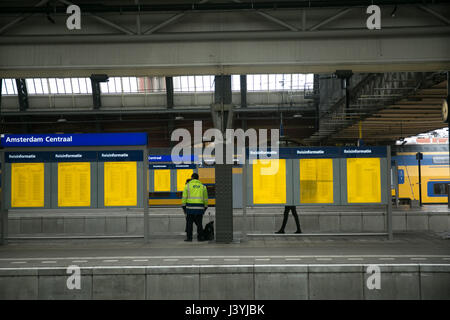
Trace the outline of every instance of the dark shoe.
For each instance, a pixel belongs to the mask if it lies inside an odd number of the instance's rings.
[[[301,234],[303,232],[300,230],[298,230],[294,233],[297,234]]]
[[[276,234],[284,234],[285,233],[284,230],[280,230],[276,232],[274,233]]]
[[[183,241],[188,242],[192,242],[192,239],[186,239]]]

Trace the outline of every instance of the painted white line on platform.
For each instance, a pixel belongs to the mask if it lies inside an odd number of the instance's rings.
[[[224,261],[238,261],[241,259],[233,259],[229,258],[231,259],[224,259]]]
[[[120,260],[111,259],[113,260],[103,260],[103,262],[117,262]]]
[[[289,261],[299,261],[302,259],[298,258],[287,258],[284,260]]]
[[[269,261],[272,259],[268,258],[256,258],[253,260],[258,261]]]
[[[15,261],[11,262],[11,264],[25,264],[28,262],[24,261]]]
[[[148,259],[133,259],[135,260],[131,260],[134,262],[148,262]]]
[[[42,261],[43,264],[47,264],[56,263],[56,261]]]
[[[384,258],[379,258],[379,260],[391,261],[396,259],[391,257],[388,257]]]
[[[74,260],[71,262],[76,263],[86,263],[89,261],[85,260]]]
[[[330,261],[334,259],[330,258],[316,258],[316,260],[321,261]]]
[[[194,259],[194,261],[208,261],[211,259],[207,258],[197,258],[199,259]]]
[[[378,258],[380,259],[389,257],[404,258],[416,257],[429,258],[442,258],[446,260],[450,260],[450,255],[391,255],[361,255],[351,254],[349,255],[263,255],[259,256],[251,255],[230,255],[226,256],[220,255],[215,256],[213,255],[204,256],[206,255],[198,256],[193,255],[191,256],[175,256],[180,259],[184,259],[205,258],[205,257],[217,259],[224,258],[240,258],[257,259],[298,258],[348,258],[352,257],[369,258]],[[118,259],[161,259],[174,257],[172,256],[122,256],[100,257],[50,257],[34,258],[36,257],[28,258],[0,258],[0,261],[27,261],[58,260],[95,260]]]
[[[361,258],[347,258],[347,260],[352,261],[361,261],[365,259]]]

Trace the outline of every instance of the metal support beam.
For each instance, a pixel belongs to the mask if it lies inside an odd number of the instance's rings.
[[[4,26],[0,28],[0,34],[1,34],[8,29],[19,23],[23,21],[29,17],[33,15],[33,13],[26,13],[28,14],[23,14],[17,18],[12,21],[8,23]],[[40,7],[46,4],[49,0],[42,0],[33,7]]]
[[[182,12],[177,14],[176,14],[168,19],[152,27],[144,32],[143,34],[151,34],[163,28],[168,25],[169,25],[185,16],[187,12],[185,11]],[[209,1],[210,0],[203,0],[199,2],[199,4],[203,4]]]
[[[386,225],[388,236],[388,240],[393,240],[393,234],[392,213],[392,203],[391,182],[391,147],[387,145],[387,204],[386,221]]]
[[[148,157],[148,151],[147,144],[144,148],[143,153],[143,174],[142,178],[143,188],[143,211],[144,233],[144,242],[147,243],[149,242],[149,191],[147,187],[147,174],[149,166]]]
[[[419,5],[418,7],[422,10],[427,12],[446,24],[446,25],[450,25],[450,19],[447,18],[442,15],[431,8],[428,7],[423,5]]]
[[[247,106],[247,76],[245,75],[240,75],[240,88],[241,104],[241,108],[246,108]]]
[[[172,109],[174,106],[174,92],[173,81],[173,77],[165,77],[166,89],[166,95],[167,107],[168,109]]]
[[[151,34],[164,27],[180,19],[186,15],[186,13],[184,12],[182,12],[175,15],[161,23],[158,24],[143,32],[145,35]]]
[[[341,10],[336,14],[324,20],[310,28],[309,31],[313,31],[318,29],[323,26],[335,20],[348,13],[353,8],[348,8]]]
[[[215,104],[212,108],[212,112],[213,120],[215,127],[223,132],[228,128],[232,128],[233,113],[233,107],[231,106],[232,100],[231,79],[231,75],[217,75],[214,80],[215,86],[215,91],[214,100]]]
[[[293,31],[299,31],[299,29],[294,26],[283,21],[265,12],[258,10],[257,9],[256,13],[261,16],[270,21],[275,22],[275,23]],[[233,0],[233,2],[241,4],[242,2],[243,1],[237,0]]]
[[[0,230],[1,234],[0,239],[0,245],[3,245],[7,243],[8,231],[8,212],[6,208],[6,194],[5,189],[6,183],[5,164],[5,160],[4,151],[0,149],[0,162],[2,171],[3,171],[0,178],[1,180],[1,185],[3,189],[3,192],[1,192],[0,207]],[[1,146],[0,148],[3,149]]]
[[[271,15],[261,11],[257,11],[256,13],[270,21],[275,22],[275,23],[293,31],[298,31],[300,30],[296,27],[281,20]]]
[[[142,34],[141,30],[141,26],[140,9],[139,0],[135,0],[135,3],[138,7],[138,11],[136,15],[136,33],[137,35],[141,35]]]
[[[16,84],[17,88],[19,105],[20,111],[24,111],[28,109],[29,105],[26,83],[25,79],[21,78],[17,79],[16,80]]]

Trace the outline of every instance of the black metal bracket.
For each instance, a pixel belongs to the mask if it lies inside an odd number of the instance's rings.
[[[93,99],[93,103],[94,109],[99,109],[101,106],[101,98],[100,83],[103,82],[108,82],[109,77],[105,74],[92,74],[90,77],[91,82]]]

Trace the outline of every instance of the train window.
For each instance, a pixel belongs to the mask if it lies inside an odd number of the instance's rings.
[[[447,195],[448,193],[448,183],[434,183],[433,186],[433,190],[435,195]]]
[[[445,156],[434,156],[436,157],[432,157],[432,160],[433,164],[449,164],[449,157]]]

